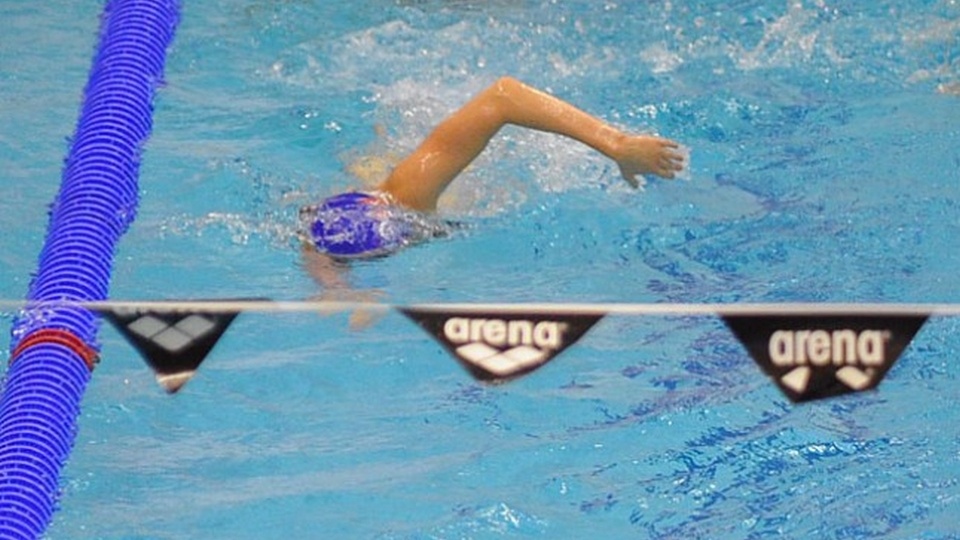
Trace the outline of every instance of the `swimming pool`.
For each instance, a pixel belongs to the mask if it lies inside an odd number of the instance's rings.
[[[642,194],[622,186],[608,163],[573,144],[512,129],[455,185],[442,213],[475,225],[460,235],[356,268],[355,284],[384,290],[392,301],[514,301],[731,302],[828,301],[955,302],[957,142],[960,10],[955,2],[867,3],[839,8],[823,2],[704,2],[684,5],[605,2],[372,2],[360,7],[302,1],[187,4],[169,60],[142,172],[140,214],[121,244],[111,289],[113,298],[308,297],[318,291],[302,271],[290,236],[298,205],[349,185],[343,169],[363,156],[407,151],[443,115],[496,76],[507,72],[556,93],[616,123],[677,138],[695,151],[691,181],[650,183]],[[957,503],[956,319],[929,322],[877,392],[801,406],[789,405],[714,317],[607,318],[562,358],[530,377],[499,387],[477,386],[438,346],[398,315],[389,315],[368,331],[350,332],[344,316],[244,314],[181,395],[165,396],[132,350],[110,328],[103,328],[104,358],[91,383],[50,538],[262,538],[266,537],[481,538],[493,536],[955,538]],[[44,237],[46,207],[52,199],[92,53],[98,17],[89,6],[8,5],[0,59],[0,148],[6,179],[0,185],[4,237],[3,298],[22,298]]]

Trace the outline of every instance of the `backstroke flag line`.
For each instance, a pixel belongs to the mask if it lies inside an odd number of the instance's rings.
[[[425,304],[399,305],[343,302],[273,301],[265,298],[203,301],[110,301],[77,303],[102,315],[138,350],[168,393],[176,393],[192,376],[241,312],[302,312],[331,313],[354,309],[397,311],[415,323],[449,352],[475,379],[488,383],[505,382],[534,372],[581,339],[598,322],[607,315],[719,316],[758,366],[793,403],[829,398],[876,388],[931,315],[960,316],[960,304],[551,304],[547,303],[467,304]],[[38,307],[0,301],[0,306]]]

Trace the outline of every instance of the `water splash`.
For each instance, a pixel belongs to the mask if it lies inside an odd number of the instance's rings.
[[[753,49],[737,51],[735,55],[737,65],[740,69],[749,70],[772,67],[784,67],[811,60],[820,32],[815,28],[811,28],[814,15],[803,8],[803,2],[798,0],[788,2],[787,13],[773,21],[764,25],[763,36]]]

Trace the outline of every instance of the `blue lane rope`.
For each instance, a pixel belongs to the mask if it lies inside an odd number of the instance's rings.
[[[172,41],[179,18],[179,3],[175,0],[108,0],[102,14],[98,49],[93,62],[77,127],[64,167],[60,191],[51,208],[46,240],[27,300],[48,301],[96,301],[106,299],[117,241],[133,221],[137,207],[140,154],[152,128],[152,99],[163,74],[167,48]],[[96,357],[98,320],[92,312],[75,306],[22,312],[12,329],[10,364],[0,400],[0,538],[40,538],[54,513],[60,491],[60,473],[72,449],[81,400]]]

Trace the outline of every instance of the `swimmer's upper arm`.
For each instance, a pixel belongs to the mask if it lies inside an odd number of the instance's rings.
[[[489,140],[506,122],[496,102],[497,95],[491,86],[439,124],[413,153],[400,162],[380,188],[392,195],[398,203],[419,211],[433,211],[443,191],[452,180],[482,152]]]
[[[379,189],[389,194],[399,204],[418,211],[431,211],[435,209],[437,200],[445,187],[460,172],[453,166],[454,160],[450,153],[451,146],[435,132],[422,143],[418,148],[395,167],[384,182],[380,185]]]

